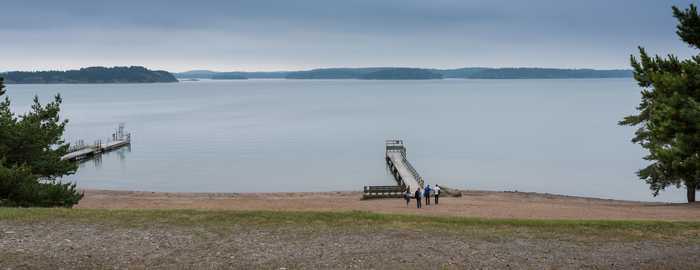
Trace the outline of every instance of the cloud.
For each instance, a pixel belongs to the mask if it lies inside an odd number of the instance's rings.
[[[3,3],[3,14],[0,18],[0,60],[0,69],[65,68],[92,65],[109,65],[134,64],[174,70],[194,68],[241,69],[280,69],[322,66],[351,66],[394,65],[444,67],[452,66],[542,66],[579,67],[627,67],[628,56],[640,44],[663,53],[672,52],[682,55],[695,53],[678,41],[674,33],[675,20],[671,16],[670,5],[686,6],[692,1],[670,1],[640,0],[635,2],[592,0],[587,1],[543,0],[520,1],[494,0],[440,0],[428,1],[406,0],[366,0],[344,1],[322,0],[292,1],[249,0],[241,1],[176,1],[154,0],[91,1],[85,0],[47,1],[26,0]]]

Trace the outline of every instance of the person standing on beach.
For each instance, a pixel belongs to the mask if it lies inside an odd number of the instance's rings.
[[[437,183],[434,189],[434,193],[433,191],[435,197],[434,202],[435,200],[435,205],[438,205],[439,203],[439,198],[441,190],[441,189]]]
[[[421,208],[421,196],[422,194],[420,188],[418,188],[415,192],[415,197],[417,205],[417,208]]]
[[[429,184],[424,190],[423,195],[425,197],[426,205],[430,205],[430,193],[432,189],[431,188]]]
[[[406,206],[408,207],[411,199],[410,187],[407,187],[403,195],[406,202]]]

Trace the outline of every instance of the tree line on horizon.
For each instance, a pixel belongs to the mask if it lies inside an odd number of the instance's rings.
[[[178,82],[177,78],[186,79],[220,79],[233,80],[256,79],[356,79],[393,80],[439,79],[448,78],[475,79],[555,79],[578,78],[623,78],[632,77],[632,70],[559,69],[553,68],[479,68],[437,69],[392,67],[356,68],[325,68],[300,71],[256,72],[216,72],[203,70],[175,73],[159,70],[155,71],[139,66],[129,67],[88,67],[75,70],[59,71],[15,71],[0,73],[5,79],[5,83],[10,84],[91,83],[141,83]]]
[[[607,70],[585,69],[532,68],[485,68],[481,67],[450,69],[407,68],[397,67],[373,67],[369,68],[323,68],[300,71],[254,72],[217,72],[205,70],[197,70],[173,74],[179,78],[202,79],[253,79],[257,78],[280,79],[433,79],[450,78],[473,79],[554,79],[577,78],[630,78],[634,75],[632,70],[620,69]]]
[[[77,70],[57,71],[16,71],[0,73],[0,76],[5,77],[5,83],[12,84],[35,84],[58,83],[144,83],[167,82],[178,82],[177,78],[172,74],[166,71],[155,71],[139,66],[131,66],[129,67],[94,67],[82,68]]]

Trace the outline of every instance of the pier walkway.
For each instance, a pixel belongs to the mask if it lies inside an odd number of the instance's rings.
[[[407,159],[406,148],[402,140],[388,140],[384,143],[386,144],[385,159],[387,167],[396,182],[397,186],[365,186],[363,198],[367,199],[372,198],[383,198],[402,197],[404,191],[408,188],[412,194],[418,189],[423,188],[424,184],[423,179],[417,171]]]
[[[97,141],[92,145],[85,145],[81,142],[71,147],[66,155],[62,156],[60,160],[68,160],[75,161],[84,159],[106,152],[130,145],[131,141],[131,133],[124,133],[124,125],[120,124],[117,130],[112,136],[111,140],[105,143],[100,142],[102,141]]]

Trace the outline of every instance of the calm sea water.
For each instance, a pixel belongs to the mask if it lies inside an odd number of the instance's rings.
[[[133,147],[104,155],[101,160],[82,163],[77,174],[66,178],[85,188],[188,192],[254,192],[359,190],[366,184],[393,184],[383,165],[384,139],[405,139],[410,160],[429,183],[469,189],[530,191],[648,201],[684,201],[684,190],[668,190],[655,199],[650,194],[647,185],[636,178],[635,171],[644,166],[642,148],[629,142],[634,129],[615,125],[624,116],[632,113],[639,100],[639,90],[632,79],[584,79],[580,80],[440,80],[418,81],[308,80],[259,80],[186,82],[167,84],[45,85],[8,85],[15,111],[26,111],[35,93],[45,102],[57,92],[64,97],[63,115],[71,120],[66,135],[67,141],[107,139],[121,121],[133,135]]]

